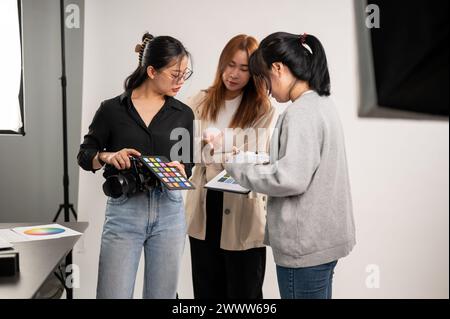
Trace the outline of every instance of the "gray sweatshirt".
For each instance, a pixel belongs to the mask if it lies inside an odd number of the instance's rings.
[[[314,91],[305,94],[289,106],[279,117],[271,143],[270,154],[270,163],[265,165],[228,163],[224,165],[227,172],[243,186],[256,192],[268,194],[267,218],[265,244],[271,245],[276,265],[292,268],[316,266],[334,261],[349,254],[355,244],[355,230],[343,130],[334,104],[329,97],[321,97]]]

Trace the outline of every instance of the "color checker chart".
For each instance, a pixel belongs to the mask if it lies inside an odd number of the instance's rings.
[[[154,175],[158,177],[169,190],[188,190],[195,189],[195,186],[183,176],[183,174],[175,167],[170,167],[167,165],[170,161],[166,158],[162,156],[141,156],[140,159],[142,163],[154,173]]]

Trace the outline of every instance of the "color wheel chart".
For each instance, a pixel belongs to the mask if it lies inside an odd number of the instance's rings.
[[[23,227],[18,227],[11,229],[14,233],[20,236],[24,240],[35,240],[54,239],[63,237],[76,236],[82,234],[71,229],[58,224],[49,224],[47,225],[39,225]]]
[[[34,228],[24,231],[25,236],[26,235],[33,236],[48,236],[53,235],[60,234],[65,232],[65,229],[59,228],[53,228],[49,227],[45,228],[41,228],[37,227],[38,228]]]

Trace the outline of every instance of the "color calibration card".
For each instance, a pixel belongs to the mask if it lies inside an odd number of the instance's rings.
[[[251,191],[250,190],[243,187],[238,184],[236,180],[235,180],[224,170],[220,173],[209,182],[205,185],[205,188],[219,191],[236,193],[241,194],[247,194]]]
[[[141,162],[145,164],[154,174],[154,175],[158,177],[169,190],[188,190],[195,189],[195,186],[183,176],[183,174],[175,167],[170,167],[167,165],[170,161],[166,158],[162,156],[142,156],[140,158]]]

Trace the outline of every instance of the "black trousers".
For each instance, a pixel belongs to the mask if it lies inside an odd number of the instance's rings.
[[[257,248],[241,251],[227,251],[220,248],[220,243],[222,224],[223,198],[223,192],[208,190],[206,201],[206,237],[204,241],[190,237],[191,258],[194,295],[195,299],[263,299],[262,288],[265,274],[266,256],[266,248]]]

